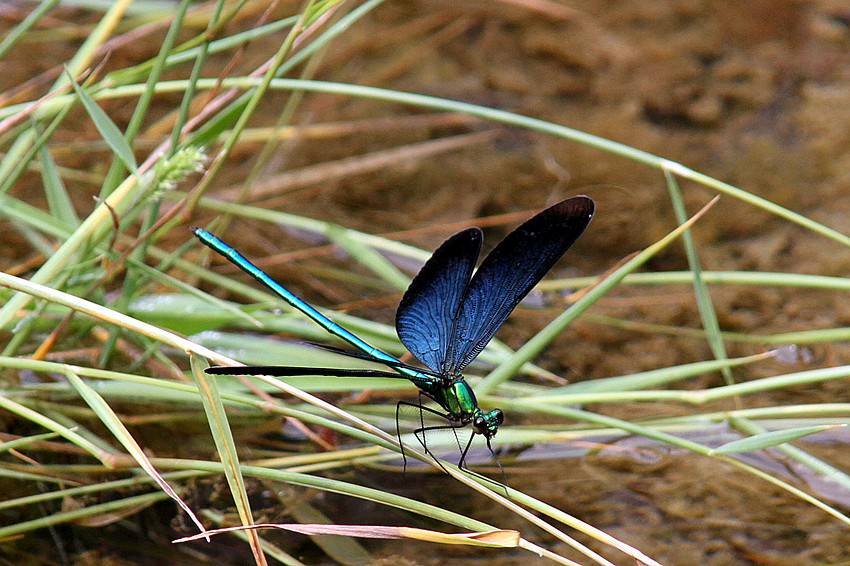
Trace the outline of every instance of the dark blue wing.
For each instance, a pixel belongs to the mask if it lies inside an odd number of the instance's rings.
[[[467,287],[481,248],[482,232],[477,228],[470,228],[457,233],[445,241],[433,254],[410,284],[399,305],[396,317],[396,328],[400,339],[410,352],[426,366],[435,372],[443,373],[445,357],[450,345],[454,320]]]
[[[444,364],[444,370],[448,373],[459,372],[479,354],[515,307],[550,269],[582,233],[592,218],[595,206],[590,197],[578,196],[561,202],[541,212],[514,230],[486,257],[470,282],[457,313]]]

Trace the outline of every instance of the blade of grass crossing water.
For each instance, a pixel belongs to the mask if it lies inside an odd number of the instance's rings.
[[[751,436],[725,443],[711,451],[712,455],[741,453],[750,452],[776,447],[800,438],[839,427],[843,427],[848,425],[817,425],[796,428],[759,432]]]
[[[716,312],[706,285],[702,277],[702,271],[694,242],[689,228],[682,233],[682,239],[692,274],[695,294],[699,311],[709,344],[715,359],[724,360],[728,358],[724,342],[722,337]],[[688,218],[680,188],[673,175],[665,167],[664,174],[677,222],[682,225]],[[727,384],[734,383],[731,368],[726,366],[720,370]]]
[[[850,476],[845,472],[833,466],[797,447],[789,444],[783,444],[775,448],[791,458],[815,472],[841,485],[846,489],[850,489]],[[741,417],[732,417],[728,420],[733,427],[754,435],[768,434],[762,426],[755,422],[749,419]]]

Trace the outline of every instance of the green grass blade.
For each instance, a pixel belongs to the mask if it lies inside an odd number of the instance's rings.
[[[147,506],[168,498],[168,495],[162,492],[152,492],[152,493],[116,499],[105,503],[86,506],[66,511],[56,512],[34,520],[19,522],[0,527],[0,538],[5,539],[18,536],[36,530],[66,523],[71,523],[90,518],[95,518],[113,514],[120,514],[129,510],[136,510],[142,507]]]
[[[363,244],[361,240],[349,236],[349,230],[333,224],[327,224],[325,233],[331,241],[338,245],[352,256],[355,260],[368,268],[398,290],[402,291],[406,290],[410,283],[410,278],[405,275],[384,257],[378,253],[374,249]]]
[[[43,17],[58,4],[60,0],[42,0],[36,8],[32,11],[0,41],[0,59],[6,56],[19,40]]]
[[[683,380],[704,374],[719,371],[725,367],[735,367],[769,359],[773,355],[769,352],[738,358],[698,362],[663,368],[621,376],[602,378],[569,384],[564,386],[550,389],[539,395],[526,398],[552,402],[557,399],[569,400],[571,395],[590,393],[611,393],[625,391],[640,390]]]
[[[845,425],[819,425],[781,430],[761,433],[738,440],[726,443],[710,451],[710,455],[722,455],[748,452],[765,449],[789,442],[809,435],[833,429],[839,426],[847,426]]]
[[[214,441],[224,470],[224,474],[234,498],[235,505],[241,521],[243,525],[252,525],[254,521],[247,491],[241,471],[238,453],[227,414],[218,389],[215,377],[206,375],[202,370],[209,366],[192,354],[191,359],[192,374],[200,392],[200,396],[210,429]],[[259,564],[264,563],[257,533],[253,533],[249,538],[255,557]]]
[[[73,203],[51,157],[46,145],[41,145],[38,152],[42,170],[42,179],[51,217],[54,221],[58,219],[61,223],[69,227],[79,226],[80,220],[76,213]]]
[[[13,400],[0,393],[0,408],[17,415],[24,419],[54,432],[87,452],[100,461],[107,465],[111,464],[112,454],[107,452],[88,440],[78,433],[43,414],[33,410]]]
[[[136,461],[143,470],[156,482],[160,489],[175,501],[198,527],[203,532],[204,527],[189,507],[182,500],[156,470],[143,450],[111,408],[97,392],[86,384],[70,367],[66,366],[64,374],[72,386],[89,406],[98,418]]]
[[[850,474],[835,467],[791,444],[784,444],[776,447],[776,450],[785,454],[789,457],[812,470],[813,472],[846,489],[850,489]],[[762,426],[746,417],[743,413],[737,413],[730,416],[729,421],[731,425],[750,434],[762,434],[766,432]],[[810,410],[823,411],[825,407],[820,405],[816,407],[809,407]],[[843,417],[846,413],[846,408],[838,408]],[[839,424],[830,426],[846,426],[846,422]],[[840,419],[846,421],[846,418]]]
[[[133,152],[124,135],[109,117],[97,104],[92,97],[69,76],[69,80],[71,85],[96,128],[112,151],[124,164],[127,168],[135,174],[138,170]]]
[[[713,304],[707,287],[702,277],[702,270],[690,229],[682,233],[682,238],[691,271],[693,275],[694,289],[698,308],[710,347],[715,358],[719,360],[724,360],[728,357],[721,333],[716,311]],[[665,169],[664,174],[677,222],[681,224],[687,221],[687,214],[683,198],[677,182],[671,173]],[[727,384],[734,382],[730,366],[721,367],[721,372]]]

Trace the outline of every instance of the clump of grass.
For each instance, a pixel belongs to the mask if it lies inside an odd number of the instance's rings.
[[[37,78],[31,88],[8,88],[0,116],[5,154],[0,165],[0,206],[9,240],[21,247],[2,275],[3,390],[0,401],[7,423],[0,468],[8,496],[0,508],[13,519],[0,528],[11,555],[33,547],[47,529],[75,523],[110,523],[170,497],[201,527],[255,523],[249,478],[373,501],[469,531],[493,531],[506,536],[461,538],[427,534],[433,542],[522,548],[567,565],[571,559],[471,516],[332,476],[330,470],[382,465],[398,456],[392,403],[374,396],[414,390],[402,380],[317,378],[216,380],[202,372],[208,362],[352,367],[358,361],[290,342],[248,337],[243,332],[280,333],[310,341],[326,341],[324,333],[293,312],[277,313],[278,302],[264,290],[221,273],[189,236],[188,223],[207,223],[219,232],[236,223],[282,227],[320,238],[347,252],[349,261],[365,270],[355,284],[386,290],[404,289],[410,272],[397,266],[421,263],[429,253],[401,242],[251,202],[330,179],[393,166],[405,160],[492,141],[494,131],[458,135],[305,168],[266,180],[263,172],[280,140],[292,135],[330,136],[370,128],[377,133],[415,122],[439,126],[506,125],[566,139],[652,167],[665,179],[680,228],[604,273],[544,284],[546,288],[582,288],[568,307],[516,352],[495,341],[482,355],[472,382],[481,403],[523,414],[524,426],[506,426],[494,440],[502,446],[636,435],[728,463],[807,501],[846,524],[849,518],[822,499],[736,457],[738,453],[770,448],[845,489],[850,486],[846,473],[787,442],[846,423],[847,404],[747,406],[753,393],[847,378],[850,366],[817,368],[737,383],[732,368],[762,362],[776,351],[730,359],[724,345],[735,340],[774,346],[846,339],[846,328],[769,337],[724,333],[707,290],[711,285],[780,286],[846,291],[844,279],[796,274],[703,271],[689,229],[699,218],[687,214],[678,184],[682,179],[757,207],[847,246],[848,237],[750,193],[654,155],[559,125],[488,107],[417,94],[311,79],[313,71],[330,44],[382,2],[372,0],[354,7],[338,0],[308,2],[301,12],[278,19],[250,4],[233,11],[227,5],[149,4],[139,13],[124,12],[134,4],[114,3],[64,64]],[[583,315],[614,326],[642,323],[601,318],[586,311],[615,288],[625,285],[691,285],[703,325],[697,332],[710,345],[714,360],[554,387],[516,379],[517,374],[546,375],[533,360],[570,323]],[[610,563],[564,531],[566,525],[647,565],[658,562],[589,524],[515,489],[498,486],[444,464],[453,478],[583,553],[586,563]],[[433,115],[299,127],[291,125],[304,96],[325,93],[439,112]],[[301,526],[328,556],[345,563],[365,563],[371,557],[353,536],[425,536],[418,532]],[[298,428],[309,443],[263,451],[263,458],[246,460],[253,427],[276,416]],[[404,353],[391,326],[329,310],[327,315],[391,354]],[[630,421],[585,408],[661,401],[693,407],[683,415]],[[244,184],[221,197],[212,190],[235,161],[234,151],[258,138],[265,142]],[[105,53],[154,30],[165,35],[156,56],[116,68]],[[228,516],[188,493],[193,480],[224,475],[237,517]],[[683,241],[690,269],[684,272],[636,273],[662,248]],[[55,3],[45,2],[0,42],[0,56],[22,48]],[[99,141],[56,161],[73,112],[82,117]],[[253,529],[244,532],[258,565],[268,556],[293,565],[297,560]],[[687,434],[724,422],[743,439],[714,447],[687,439]],[[293,523],[334,523],[304,497],[289,504]],[[249,126],[273,94],[285,96],[274,129],[256,129]],[[255,68],[248,68],[243,50],[280,33],[279,47]],[[718,370],[727,384],[706,390],[661,389]],[[84,213],[70,186],[81,178],[97,184],[96,203]],[[157,423],[178,443],[138,437],[140,423]],[[97,176],[86,169],[87,151],[109,155],[109,168]],[[740,409],[719,413],[700,410],[710,400],[739,399]],[[134,110],[121,126],[100,104],[116,109],[119,100]],[[406,454],[433,464],[411,437],[406,437]],[[315,395],[333,393],[340,402],[368,391],[367,401],[334,404]],[[200,289],[222,291],[251,302],[247,305],[222,300]],[[153,119],[161,98],[172,101],[165,118]],[[209,77],[215,56],[228,58],[219,75]],[[249,17],[255,22],[243,31],[230,30]],[[678,332],[682,329],[652,327],[653,332]]]

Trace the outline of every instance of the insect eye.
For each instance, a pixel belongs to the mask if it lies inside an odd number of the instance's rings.
[[[473,421],[472,425],[476,432],[480,434],[485,434],[487,430],[486,422],[483,416],[477,416]]]
[[[499,409],[495,409],[491,412],[494,414],[497,425],[499,425],[503,424],[504,420],[504,413]]]

